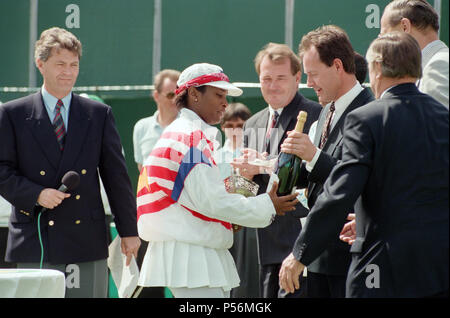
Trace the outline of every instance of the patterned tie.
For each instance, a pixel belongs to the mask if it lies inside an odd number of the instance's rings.
[[[266,134],[265,143],[265,149],[267,150],[269,145],[272,134],[273,129],[275,126],[278,120],[279,114],[275,110],[272,116],[272,120],[270,125],[267,130]]]
[[[55,109],[55,116],[52,124],[54,128],[58,143],[59,143],[60,148],[61,152],[64,148],[64,144],[65,138],[66,133],[64,123],[61,114],[61,108],[63,104],[62,100],[58,100]]]
[[[335,109],[335,102],[333,101],[330,106],[330,108],[327,114],[325,123],[324,127],[322,131],[319,147],[321,149],[322,149],[327,140],[328,137],[330,132],[331,122]]]

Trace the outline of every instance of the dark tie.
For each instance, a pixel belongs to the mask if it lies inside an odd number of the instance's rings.
[[[275,110],[272,116],[271,122],[268,128],[266,133],[265,144],[265,149],[267,150],[269,146],[271,137],[272,135],[273,128],[274,128],[277,122],[279,115]]]
[[[59,143],[60,148],[61,152],[64,148],[64,144],[65,138],[66,133],[64,123],[61,114],[61,108],[63,104],[62,100],[58,100],[55,109],[55,116],[52,124],[54,128],[58,143]]]
[[[322,149],[328,138],[330,131],[331,126],[331,122],[335,109],[335,102],[333,101],[330,106],[330,108],[327,114],[324,127],[323,128],[320,141],[319,148]]]

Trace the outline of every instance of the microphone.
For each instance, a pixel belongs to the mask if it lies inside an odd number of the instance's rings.
[[[78,173],[74,171],[70,171],[66,172],[61,181],[62,183],[58,190],[62,192],[66,192],[72,190],[73,190],[78,186],[80,181],[80,177]],[[37,225],[38,235],[41,251],[40,265],[40,269],[42,269],[43,265],[44,253],[44,248],[41,235],[40,224],[40,220],[42,213],[48,210],[47,208],[43,207],[39,213],[38,216],[37,221]]]
[[[66,172],[61,181],[62,183],[60,187],[59,186],[58,191],[65,192],[73,190],[78,186],[80,181],[80,177],[78,173],[74,171],[70,171]],[[42,213],[48,210],[47,208],[43,207],[43,208],[40,213]]]
[[[74,171],[68,171],[63,177],[61,181],[62,183],[58,190],[62,192],[65,192],[73,190],[78,186],[80,181],[80,177],[78,173]]]

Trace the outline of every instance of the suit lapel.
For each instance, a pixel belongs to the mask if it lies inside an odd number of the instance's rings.
[[[319,117],[313,142],[316,147],[319,147],[319,145],[323,128],[326,118],[326,114],[328,113],[331,103],[323,107],[319,116]],[[312,194],[315,190],[317,188],[317,184],[315,183],[309,182],[308,185],[308,193]],[[310,205],[310,203],[307,204]]]
[[[331,155],[333,154],[337,146],[341,141],[343,137],[342,127],[344,124],[346,115],[353,110],[373,100],[373,97],[368,88],[365,88],[352,102],[345,110],[332,130],[322,150]],[[325,119],[328,112],[331,104],[324,107],[319,117],[318,125],[317,125],[314,143],[317,147],[318,146]],[[308,185],[308,192],[312,193],[318,189],[322,189],[322,186],[319,186],[319,184],[310,182]]]
[[[372,96],[367,87],[363,91],[362,90],[347,108],[346,108],[333,128],[323,148],[328,154],[332,155],[335,149],[342,139],[343,137],[343,133],[342,128],[345,122],[345,118],[348,113],[361,106],[364,105],[370,101]]]
[[[316,128],[316,130],[313,143],[317,148],[319,145],[321,136],[324,124],[325,124],[326,116],[326,115],[328,112],[331,104],[329,104],[324,107],[323,107],[321,112],[319,116],[318,122]]]
[[[277,146],[277,151],[279,147],[281,142],[281,141],[287,130],[291,121],[295,118],[295,121],[297,116],[294,117],[291,111],[289,111],[288,107],[286,107],[281,114],[278,121],[278,125],[275,128],[277,132],[273,138],[277,138],[274,141]]]
[[[66,172],[71,169],[77,159],[86,138],[90,123],[90,118],[87,111],[83,108],[85,107],[80,101],[80,96],[73,94],[69,114],[69,118],[68,129],[65,141],[65,145],[58,171],[58,175],[64,174]]]
[[[296,122],[297,120],[298,113],[295,113],[294,109],[295,109],[297,105],[303,103],[299,100],[303,97],[297,93],[293,99],[290,104],[285,107],[284,108],[279,118],[278,123],[276,127],[276,133],[274,137],[273,135],[275,145],[277,145],[276,149],[277,153],[281,143],[281,141],[286,133],[291,122],[294,121]],[[276,148],[271,148],[274,149]]]
[[[52,166],[57,170],[61,157],[61,153],[54,129],[52,125],[46,109],[45,108],[41,93],[40,91],[33,96],[33,100],[32,111],[30,117],[25,121],[30,124],[29,128],[32,130],[32,135],[40,146],[44,154]]]
[[[265,137],[267,132],[267,128],[270,114],[269,109],[266,107],[264,111],[261,114],[261,115],[255,124],[256,128],[257,144],[257,150],[260,154],[266,151],[265,146]]]

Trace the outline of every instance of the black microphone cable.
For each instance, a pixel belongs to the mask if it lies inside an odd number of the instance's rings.
[[[58,188],[58,191],[65,192],[73,190],[78,186],[80,179],[80,177],[78,173],[74,171],[68,171],[63,177],[61,183],[62,181],[62,185]],[[40,228],[40,218],[43,212],[47,211],[48,209],[44,207],[44,208],[39,211],[38,214],[37,222],[38,236],[41,250],[40,267],[38,268],[42,269],[43,264],[44,252],[41,233]]]

